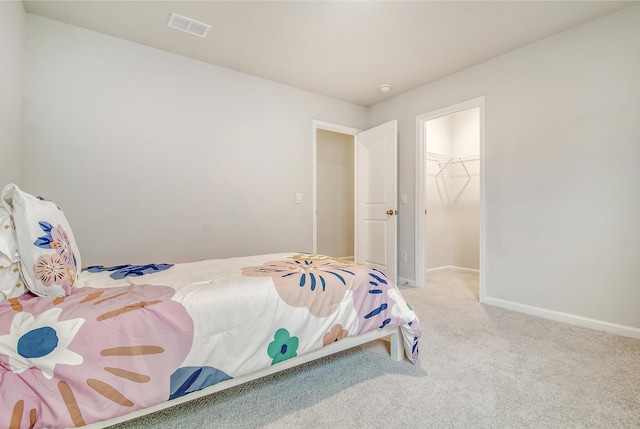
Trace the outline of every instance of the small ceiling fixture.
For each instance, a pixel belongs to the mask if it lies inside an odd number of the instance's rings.
[[[211,25],[203,23],[181,15],[175,13],[171,13],[168,23],[167,22],[168,27],[172,28],[192,34],[202,38],[206,36],[208,32],[211,27]]]
[[[390,91],[391,87],[391,85],[385,84],[379,86],[379,91],[384,94],[388,93]]]

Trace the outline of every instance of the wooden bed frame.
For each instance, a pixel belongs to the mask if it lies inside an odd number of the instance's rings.
[[[382,329],[377,329],[358,336],[348,337],[321,348],[257,371],[240,377],[224,381],[195,392],[143,409],[138,410],[121,416],[83,426],[92,429],[103,428],[127,421],[162,410],[233,387],[247,382],[292,368],[308,362],[328,356],[363,344],[386,337],[390,337],[390,355],[393,360],[400,361],[404,358],[404,349],[400,327],[387,327]]]

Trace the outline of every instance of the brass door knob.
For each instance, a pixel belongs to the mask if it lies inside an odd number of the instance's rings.
[[[393,215],[394,213],[394,211],[392,210],[387,210],[386,214],[389,215]]]

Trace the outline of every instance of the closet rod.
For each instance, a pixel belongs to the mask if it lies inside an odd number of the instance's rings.
[[[451,162],[474,161],[479,161],[479,155],[475,155],[463,157],[453,157],[449,155],[445,155],[432,152],[426,152],[426,159],[432,161],[438,162],[442,162],[451,160]]]
[[[469,180],[471,180],[471,176],[464,162],[479,160],[479,156],[462,157],[464,158],[448,156],[427,152],[427,160],[439,162],[440,171],[433,177],[436,178],[442,174],[447,168],[450,164],[455,163],[460,163],[462,166]]]
[[[444,165],[440,164],[440,169],[439,171],[435,176],[436,179],[440,174],[444,173],[443,172],[447,167],[454,159],[452,156],[449,160],[448,159]],[[464,166],[464,162],[462,165]],[[466,166],[465,169],[466,171]]]

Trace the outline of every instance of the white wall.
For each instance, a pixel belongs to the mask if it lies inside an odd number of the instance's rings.
[[[640,57],[638,53],[640,6],[632,7],[426,85],[366,109],[27,14],[27,32],[24,116],[25,188],[51,197],[63,205],[83,250],[83,262],[98,263],[175,260],[285,250],[312,250],[312,222],[310,197],[297,207],[294,202],[295,191],[311,197],[311,119],[363,128],[397,118],[399,129],[399,192],[414,196],[415,116],[484,95],[486,103],[485,166],[486,207],[485,294],[491,303],[553,317],[565,315],[575,322],[602,321],[599,326],[622,327],[640,335],[640,169],[636,168],[640,153]],[[399,277],[414,278],[415,201],[411,198],[399,215],[399,250],[409,252],[410,260],[399,264]]]
[[[366,109],[364,108],[44,18],[27,14],[24,139],[26,191],[48,196],[63,207],[82,251],[83,263],[162,262],[285,251],[312,251],[312,123],[314,119],[359,128],[366,126]],[[295,192],[303,193],[303,204],[295,204]]]
[[[354,136],[342,134],[326,130],[318,129],[316,146],[317,160],[317,253],[339,257],[354,257]]]
[[[370,107],[369,126],[397,118],[399,130],[399,192],[414,195],[415,116],[485,95],[485,168],[486,234],[484,291],[490,303],[585,325],[590,325],[640,337],[640,167],[640,78],[640,5],[635,5],[616,13],[454,74]],[[415,202],[410,200],[400,217],[399,249],[414,254]],[[400,263],[400,277],[414,278],[414,260],[411,256],[409,263]]]
[[[25,39],[25,12],[21,1],[1,1],[0,6],[0,151],[0,187],[12,182],[21,186],[23,181],[22,150],[22,111],[23,63]]]

